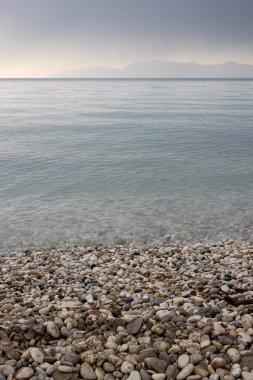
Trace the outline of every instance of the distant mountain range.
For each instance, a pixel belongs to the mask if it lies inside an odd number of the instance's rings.
[[[155,61],[141,62],[135,62],[120,69],[105,67],[100,67],[82,68],[70,71],[63,72],[53,76],[55,78],[253,78],[253,65],[241,64],[234,62],[229,62],[221,64],[213,65],[208,64],[204,65],[193,62],[186,63],[162,61],[154,60]]]

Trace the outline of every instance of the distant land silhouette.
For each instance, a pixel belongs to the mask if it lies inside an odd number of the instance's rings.
[[[85,68],[85,67],[70,71],[66,71],[52,76],[55,78],[253,78],[253,65],[241,64],[234,62],[228,62],[214,65],[208,64],[201,64],[194,62],[185,63],[154,60],[153,61],[141,62],[135,62],[120,69],[105,67],[95,67]]]

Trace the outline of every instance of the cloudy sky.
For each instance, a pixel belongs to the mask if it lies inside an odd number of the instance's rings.
[[[0,0],[0,77],[17,77],[44,76],[85,66],[102,66],[121,67],[135,61],[159,59],[185,62],[194,61],[201,63],[219,63],[227,61],[234,61],[253,64],[253,0]]]

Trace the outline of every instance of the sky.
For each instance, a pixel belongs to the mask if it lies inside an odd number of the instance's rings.
[[[214,64],[229,61],[253,64],[253,0],[0,0],[0,77],[40,77],[49,76],[59,72],[83,67],[104,66],[120,68],[135,61],[159,60],[206,63]]]

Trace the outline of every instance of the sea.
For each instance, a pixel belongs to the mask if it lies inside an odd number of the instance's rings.
[[[142,79],[70,79],[14,79],[0,81],[0,252],[12,252],[29,248],[64,247],[78,245],[153,244],[157,245],[178,244],[194,244],[200,242],[217,243],[230,239],[237,241],[253,241],[253,80],[210,80],[204,79],[186,80]]]

